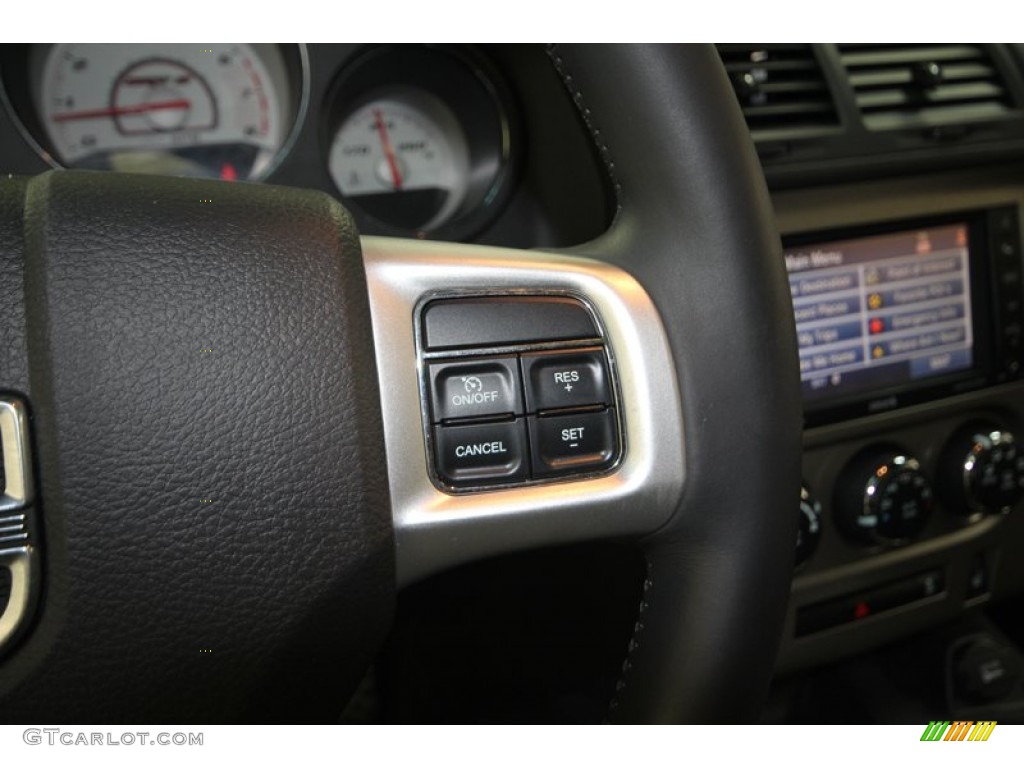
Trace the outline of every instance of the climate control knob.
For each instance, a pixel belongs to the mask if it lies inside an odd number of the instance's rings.
[[[875,449],[858,456],[849,464],[837,486],[836,508],[838,525],[847,536],[862,542],[894,546],[906,543],[922,532],[933,510],[935,495],[917,460],[899,451],[886,451]]]
[[[801,489],[800,504],[800,517],[796,544],[795,563],[797,567],[807,561],[817,548],[821,535],[821,506],[818,500],[812,495],[807,487],[803,485]]]
[[[977,424],[959,431],[950,442],[943,455],[944,480],[942,489],[944,500],[952,511],[964,514],[1007,512],[1019,502],[1024,494],[1024,450],[1020,449],[1011,433],[986,424]]]

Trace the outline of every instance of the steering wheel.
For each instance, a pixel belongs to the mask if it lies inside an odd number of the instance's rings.
[[[10,722],[333,721],[390,629],[396,588],[460,562],[542,544],[614,537],[638,540],[649,563],[643,598],[609,719],[626,722],[732,722],[754,718],[767,688],[788,596],[797,518],[801,421],[796,343],[783,261],[760,166],[713,47],[570,46],[550,47],[550,55],[592,134],[614,186],[619,209],[606,235],[568,251],[542,252],[359,237],[346,211],[325,194],[266,186],[78,172],[0,179],[0,398],[13,409],[4,444],[5,465],[26,483],[20,508],[0,512],[20,537],[0,546],[16,582],[3,629],[0,717]],[[464,494],[445,493],[428,479],[414,312],[418,303],[437,292],[559,292],[581,296],[596,310],[617,365],[625,447],[621,463],[606,476]]]

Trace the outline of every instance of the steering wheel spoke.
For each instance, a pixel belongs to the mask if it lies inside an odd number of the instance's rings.
[[[621,536],[643,536],[663,527],[680,501],[684,482],[684,460],[680,398],[670,349],[659,315],[644,289],[621,268],[575,255],[364,237],[362,243],[373,320],[392,505],[396,531],[398,582],[404,585],[447,567],[494,554],[547,544]],[[430,426],[416,365],[424,365],[423,350],[417,348],[416,311],[426,296],[537,295],[553,293],[581,297],[595,311],[617,374],[623,443],[622,459],[610,474],[589,479],[566,479],[459,495],[437,487],[428,473]]]

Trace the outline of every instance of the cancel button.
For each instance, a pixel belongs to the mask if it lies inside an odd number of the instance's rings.
[[[465,487],[488,484],[515,482],[526,478],[524,419],[498,423],[435,427],[435,445],[438,473],[442,481],[454,487]]]

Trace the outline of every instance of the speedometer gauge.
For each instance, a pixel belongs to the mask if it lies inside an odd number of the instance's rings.
[[[469,184],[470,155],[465,133],[445,103],[427,93],[413,89],[400,89],[370,101],[350,115],[340,127],[330,148],[329,170],[340,191],[350,201],[377,218],[388,218],[394,225],[413,230],[431,230],[451,218],[465,199]]]
[[[345,204],[364,233],[436,239],[469,239],[496,216],[511,194],[518,129],[507,88],[479,50],[441,46],[405,45],[370,47],[345,68],[328,96],[324,137],[327,170]]]
[[[61,44],[52,46],[46,55],[36,99],[40,122],[61,164],[71,167],[241,179],[260,177],[269,167],[289,134],[289,84],[282,57],[275,47],[242,44],[202,45],[158,44],[91,45],[87,44]]]

